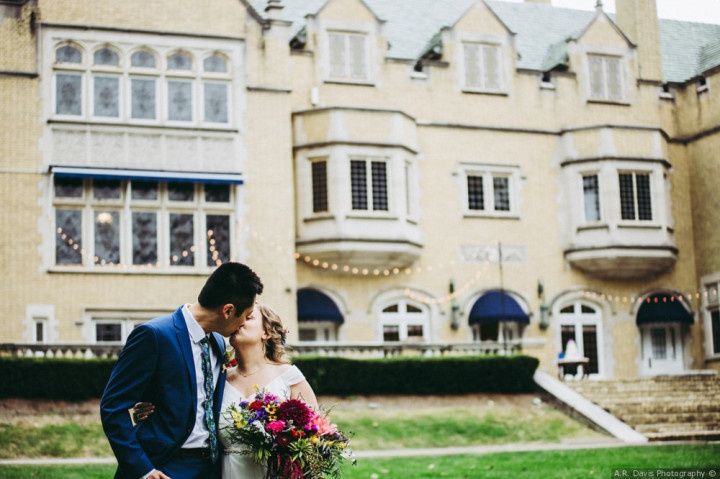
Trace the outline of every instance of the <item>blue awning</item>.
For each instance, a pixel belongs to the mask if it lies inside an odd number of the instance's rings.
[[[529,316],[523,310],[515,299],[508,294],[502,291],[491,291],[484,294],[476,301],[471,310],[469,317],[469,324],[504,321],[512,321],[527,324],[529,323]]]
[[[107,168],[95,168],[52,166],[51,171],[56,177],[112,179],[117,180],[130,180],[199,183],[222,184],[244,184],[242,173],[214,173],[150,170]]]
[[[325,294],[320,291],[310,288],[304,288],[297,291],[297,299],[298,321],[330,321],[342,324],[344,321],[342,314],[333,300]]]
[[[649,296],[645,299],[639,308],[636,319],[636,324],[640,325],[650,323],[674,323],[693,324],[693,314],[687,307],[684,302],[675,295],[668,293],[657,293]]]

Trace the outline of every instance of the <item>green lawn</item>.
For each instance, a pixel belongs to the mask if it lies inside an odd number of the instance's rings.
[[[70,422],[65,424],[57,424],[34,426],[26,424],[0,424],[0,458],[9,458],[58,457],[102,457],[112,456],[112,452],[100,424],[79,424]]]
[[[338,414],[334,416],[342,430],[353,432],[352,447],[356,450],[464,446],[521,442],[557,442],[577,437],[589,438],[602,436],[559,412],[548,408],[521,412],[502,410],[490,412],[455,411],[449,410],[426,412],[393,412],[392,417],[386,417],[383,413],[343,414]]]
[[[380,479],[431,478],[446,477],[455,479],[472,478],[495,479],[514,479],[518,477],[525,479],[571,479],[586,478],[609,479],[614,468],[622,467],[643,468],[680,468],[720,466],[720,443],[691,445],[652,446],[589,450],[509,453],[390,459],[360,459],[357,466],[345,468],[345,479],[370,479],[374,477]],[[0,466],[0,477],[6,479],[35,478],[52,479],[107,478],[112,476],[114,466],[58,466],[38,467]]]
[[[575,438],[596,438],[602,436],[548,406],[524,408],[494,406],[490,408],[446,407],[418,408],[413,410],[392,408],[374,410],[337,408],[330,415],[340,426],[343,431],[353,431],[352,446],[357,450],[421,447],[439,447],[510,443],[515,442],[555,442]],[[56,419],[54,424],[19,422],[14,424],[0,423],[0,458],[73,457],[106,457],[112,454],[99,422],[93,421],[81,423],[68,419]]]

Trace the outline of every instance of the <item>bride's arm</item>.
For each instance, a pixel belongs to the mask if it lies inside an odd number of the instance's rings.
[[[292,399],[299,399],[303,401],[312,408],[316,411],[318,410],[318,405],[316,396],[309,383],[305,380],[291,386],[290,390]]]

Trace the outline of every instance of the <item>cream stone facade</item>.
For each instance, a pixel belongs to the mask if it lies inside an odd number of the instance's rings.
[[[135,324],[192,300],[216,263],[232,259],[249,263],[266,282],[263,299],[284,317],[296,349],[353,354],[402,348],[427,354],[521,350],[540,359],[542,368],[556,373],[558,355],[574,340],[592,378],[628,378],[720,367],[720,252],[720,197],[715,186],[720,173],[720,26],[658,20],[653,0],[618,0],[618,14],[564,10],[543,3],[460,0],[442,10],[431,2],[413,6],[385,0],[175,2],[32,1],[0,4],[1,170],[3,296],[7,311],[0,343],[119,344]]]

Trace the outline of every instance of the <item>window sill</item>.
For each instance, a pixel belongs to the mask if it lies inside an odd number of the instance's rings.
[[[602,104],[606,105],[627,106],[631,106],[631,103],[627,101],[610,100],[600,99],[588,99],[587,102],[589,104]]]
[[[576,227],[576,231],[579,232],[592,230],[609,229],[609,225],[606,223],[596,223],[592,224],[588,224]]]
[[[345,215],[345,219],[352,219],[373,220],[387,220],[396,221],[400,218],[394,215],[378,214],[368,214],[354,213]]]
[[[716,354],[707,356],[706,355],[705,362],[720,362],[720,354]]]
[[[707,85],[702,85],[704,86],[697,87],[697,89],[696,90],[698,95],[708,92],[709,90]]]
[[[664,226],[654,223],[650,222],[646,223],[642,223],[638,221],[639,222],[619,222],[617,225],[618,228],[635,229],[661,230]]]
[[[303,217],[303,222],[306,223],[314,222],[318,221],[333,220],[335,219],[335,215],[331,214],[320,214],[312,216],[311,216],[304,218]]]
[[[675,96],[671,93],[661,92],[659,95],[659,99],[664,100],[674,101],[675,100]]]
[[[223,132],[230,133],[238,133],[239,129],[226,126],[211,127],[205,124],[201,125],[164,124],[156,123],[141,123],[122,121],[112,121],[104,120],[100,121],[80,119],[72,119],[63,117],[61,118],[51,118],[47,120],[48,124],[80,125],[85,126],[105,126],[133,128],[162,129],[193,131]]]
[[[143,268],[143,269],[127,266],[124,269],[121,265],[112,269],[77,267],[53,266],[45,270],[50,274],[89,274],[112,275],[159,275],[163,276],[167,275],[180,276],[207,276],[214,270],[211,268],[192,270],[185,269],[181,270]]]
[[[463,218],[473,218],[496,219],[503,219],[520,220],[520,215],[513,213],[504,213],[476,212],[466,212],[463,214]]]
[[[346,79],[327,79],[323,81],[326,84],[350,85],[354,86],[375,87],[375,82],[371,81],[361,81]]]
[[[552,90],[552,91],[556,90],[556,88],[554,84],[552,83],[541,82],[540,85],[540,89],[543,90]]]
[[[502,96],[506,97],[510,95],[506,90],[486,90],[467,88],[463,88],[461,93],[474,94],[485,95],[498,96]]]

